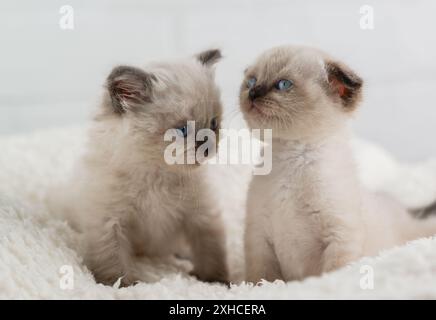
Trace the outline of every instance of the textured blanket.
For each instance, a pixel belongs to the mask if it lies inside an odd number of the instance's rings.
[[[244,265],[242,244],[245,194],[250,175],[250,168],[246,166],[210,166],[210,173],[220,193],[220,205],[227,224],[229,259],[233,283],[230,288],[221,285],[203,283],[187,275],[189,262],[173,258],[163,259],[159,261],[139,259],[137,265],[143,275],[144,282],[127,288],[110,287],[95,283],[92,275],[82,263],[82,236],[71,228],[50,205],[55,195],[60,196],[55,187],[75,177],[72,173],[73,163],[82,152],[85,136],[84,128],[66,128],[25,135],[0,137],[0,298],[7,299],[218,299],[247,299],[366,298],[370,299],[387,298],[436,298],[436,239],[419,239],[404,246],[391,249],[375,257],[366,257],[351,265],[330,274],[287,283],[280,281],[254,286],[242,282]],[[400,164],[384,150],[372,144],[356,140],[355,149],[362,181],[370,189],[388,192],[399,198],[410,207],[421,207],[433,201],[436,196],[436,159],[414,164]]]

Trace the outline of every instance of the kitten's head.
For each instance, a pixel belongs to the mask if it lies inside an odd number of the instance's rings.
[[[304,47],[285,46],[271,49],[262,54],[255,63],[247,68],[240,92],[240,101],[242,112],[250,128],[273,129],[273,134],[277,136],[291,136],[297,139],[327,134],[338,125],[342,124],[355,109],[361,97],[361,88],[363,83],[360,77],[343,64],[334,60],[324,53],[315,49]]]
[[[171,141],[164,141],[164,136],[167,130],[173,130],[183,136],[190,132],[192,128],[185,128],[188,121],[195,121],[195,131],[206,128],[218,131],[220,126],[222,111],[219,90],[214,80],[214,65],[221,57],[220,50],[208,50],[188,59],[171,63],[160,63],[152,64],[144,69],[128,66],[119,66],[113,69],[107,79],[102,107],[96,121],[100,123],[105,137],[109,140],[114,154],[118,154],[121,161],[132,162],[139,164],[152,161],[158,164],[164,164],[164,151]],[[194,147],[199,148],[198,142]],[[209,153],[209,157],[214,154]]]

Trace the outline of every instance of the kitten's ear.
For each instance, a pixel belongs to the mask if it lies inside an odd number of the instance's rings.
[[[341,63],[335,62],[325,62],[325,69],[327,74],[327,78],[329,90],[330,94],[335,97],[339,97],[343,105],[346,110],[354,110],[361,98],[363,81],[360,77],[349,68]]]
[[[108,77],[106,85],[110,96],[114,113],[122,114],[129,110],[133,110],[137,107],[147,102],[151,102],[151,89],[153,76],[138,68],[127,66],[119,66],[114,68]]]
[[[202,64],[207,66],[211,66],[221,59],[222,57],[221,51],[218,49],[212,49],[200,53],[195,56]]]

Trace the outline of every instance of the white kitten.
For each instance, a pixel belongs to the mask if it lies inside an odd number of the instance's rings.
[[[164,152],[169,143],[164,141],[164,133],[170,128],[182,128],[190,120],[196,121],[196,129],[209,128],[218,132],[222,110],[218,89],[214,81],[213,64],[222,56],[218,50],[211,50],[181,62],[153,64],[144,69],[125,66],[115,68],[108,77],[104,97],[99,114],[95,119],[89,138],[88,150],[77,174],[79,195],[76,211],[81,217],[81,223],[85,229],[87,246],[85,261],[99,283],[112,284],[122,276],[122,286],[130,285],[138,279],[133,269],[132,260],[134,255],[159,256],[172,254],[182,239],[186,239],[192,250],[194,269],[193,273],[201,280],[227,282],[228,278],[225,249],[225,237],[221,218],[205,177],[205,167],[197,164],[187,165],[168,165],[164,159]]]
[[[347,122],[359,102],[361,95],[362,80],[346,66],[332,59],[324,53],[314,49],[302,47],[278,47],[265,52],[246,72],[246,78],[241,88],[241,107],[249,128],[273,129],[272,155],[272,172],[266,176],[254,176],[248,194],[245,241],[246,259],[246,276],[248,281],[257,282],[262,279],[271,280],[280,279],[289,280],[300,279],[339,268],[365,255],[374,255],[382,249],[401,244],[412,239],[436,234],[436,223],[435,219],[423,220],[413,219],[406,209],[386,196],[369,194],[361,186],[358,180],[350,146]]]

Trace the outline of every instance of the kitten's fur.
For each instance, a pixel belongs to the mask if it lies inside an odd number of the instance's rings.
[[[172,254],[182,239],[186,239],[191,248],[194,267],[193,273],[201,280],[227,282],[228,278],[225,248],[225,236],[220,214],[215,204],[213,191],[208,189],[208,184],[205,180],[204,166],[194,165],[167,165],[164,159],[164,151],[169,142],[163,141],[166,129],[182,127],[189,120],[195,120],[197,129],[210,127],[211,119],[215,117],[220,121],[222,110],[218,88],[214,81],[213,64],[222,57],[218,50],[211,50],[180,62],[151,64],[145,69],[124,66],[116,67],[108,77],[102,104],[96,117],[89,137],[88,150],[77,176],[80,190],[78,208],[86,234],[87,247],[85,261],[98,282],[111,285],[122,276],[121,285],[129,285],[139,279],[132,268],[133,255],[159,256]]]
[[[320,51],[311,48],[286,46],[271,49],[260,56],[256,62],[246,70],[246,76],[240,92],[241,109],[250,128],[273,128],[272,150],[273,154],[272,172],[266,176],[254,176],[249,189],[247,208],[245,243],[247,280],[255,283],[262,279],[271,280],[280,279],[289,280],[300,279],[339,268],[363,256],[376,254],[382,249],[391,247],[419,237],[429,236],[436,233],[436,223],[435,219],[421,220],[413,219],[402,206],[386,196],[370,194],[363,189],[358,180],[350,146],[347,124],[361,97],[362,80],[349,68]],[[254,90],[258,90],[257,98],[250,100],[246,81],[252,77],[258,78]],[[279,79],[291,79],[294,84],[288,91],[280,91],[273,87]]]

